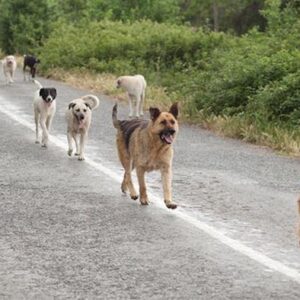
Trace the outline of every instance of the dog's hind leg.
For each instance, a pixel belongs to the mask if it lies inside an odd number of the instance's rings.
[[[133,99],[132,95],[128,94],[129,104],[129,118],[132,118],[133,114]]]
[[[9,83],[13,83],[13,71],[11,70],[9,70]]]
[[[70,131],[68,129],[67,133],[68,147],[68,153],[67,151],[68,156],[71,156],[73,152],[72,141],[73,136],[72,135]]]
[[[46,118],[41,116],[40,119],[40,123],[42,130],[42,147],[47,147],[48,139],[48,132],[46,124]]]
[[[171,167],[169,166],[163,166],[161,169],[161,173],[163,188],[164,197],[164,201],[167,207],[167,208],[174,209],[178,206],[173,202],[172,201],[172,195],[171,188],[172,174]]]
[[[86,133],[82,133],[81,135],[80,133],[80,144],[79,155],[78,160],[80,160],[80,161],[85,159],[84,156],[84,149],[85,143],[87,136],[87,134]]]
[[[124,154],[119,152],[119,154],[120,160],[123,166],[125,171],[124,173],[124,177],[121,185],[121,189],[123,193],[127,193],[127,189],[129,189],[130,197],[134,200],[136,200],[138,197],[137,193],[132,182],[131,174],[133,167],[132,161],[130,159],[127,154]]]
[[[46,121],[46,125],[48,132],[50,132],[52,124],[53,116],[49,116]]]
[[[143,205],[148,205],[149,203],[146,188],[145,180],[144,176],[145,174],[145,170],[143,168],[139,167],[137,167],[136,171],[138,179],[139,184],[140,198],[140,203]]]
[[[35,143],[38,144],[39,144],[39,114],[37,110],[35,109],[34,111],[35,125],[36,138]]]
[[[129,190],[131,199],[136,200],[137,200],[138,196],[133,184],[132,181],[131,173],[133,168],[132,165],[132,161],[129,160],[125,167],[124,165],[125,171],[124,178],[125,184],[128,188]],[[122,185],[123,187],[123,182]]]
[[[136,95],[136,101],[135,116],[138,118],[140,114],[141,96],[140,95]]]
[[[140,98],[139,111],[140,116],[143,116],[143,109],[145,97],[145,93],[144,90],[141,94]]]
[[[80,151],[79,148],[78,135],[75,133],[73,136],[73,138],[75,143],[76,153],[75,151],[75,156],[79,156]]]

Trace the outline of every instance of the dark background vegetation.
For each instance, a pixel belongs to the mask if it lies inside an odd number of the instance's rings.
[[[6,53],[34,53],[39,55],[42,61],[41,70],[46,70],[59,67],[65,69],[87,69],[96,73],[129,74],[143,73],[150,84],[163,86],[172,97],[182,100],[185,116],[192,119],[198,116],[217,116],[237,118],[245,123],[250,124],[263,134],[270,126],[287,130],[294,136],[299,136],[300,110],[300,37],[299,0],[120,0],[12,0],[8,1],[0,0],[0,48]]]

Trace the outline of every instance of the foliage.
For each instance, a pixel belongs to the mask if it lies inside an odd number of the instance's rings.
[[[48,36],[49,27],[49,23],[44,21],[49,19],[49,13],[47,0],[32,0],[28,1],[22,0],[11,0],[9,1],[0,1],[0,46],[6,53],[23,53],[32,52],[34,48],[42,44],[43,40]]]

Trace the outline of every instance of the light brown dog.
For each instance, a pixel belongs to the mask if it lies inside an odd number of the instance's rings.
[[[171,106],[169,112],[162,112],[157,108],[149,108],[151,120],[144,120],[138,119],[121,121],[117,119],[117,103],[113,109],[112,116],[114,127],[118,130],[116,140],[118,150],[119,158],[125,170],[124,177],[121,188],[124,193],[129,189],[130,195],[133,200],[137,200],[138,196],[132,182],[131,173],[135,167],[139,184],[140,201],[143,206],[149,204],[146,188],[144,176],[146,172],[157,170],[161,171],[165,205],[170,209],[174,209],[178,206],[172,202],[171,184],[172,178],[172,170],[173,150],[172,145],[178,132],[178,124],[177,120],[178,112],[178,104],[176,103]]]

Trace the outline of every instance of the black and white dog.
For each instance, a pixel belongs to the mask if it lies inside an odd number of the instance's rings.
[[[23,66],[24,82],[26,79],[26,68],[29,67],[30,71],[31,79],[33,80],[35,77],[37,64],[40,63],[40,60],[36,58],[37,57],[30,55],[26,55],[25,53],[24,57]]]
[[[56,111],[56,100],[57,92],[55,88],[45,88],[36,80],[33,81],[39,88],[35,93],[33,104],[34,108],[34,114],[36,130],[36,143],[39,143],[39,122],[42,129],[42,147],[47,147],[49,132],[51,127],[52,121]]]

